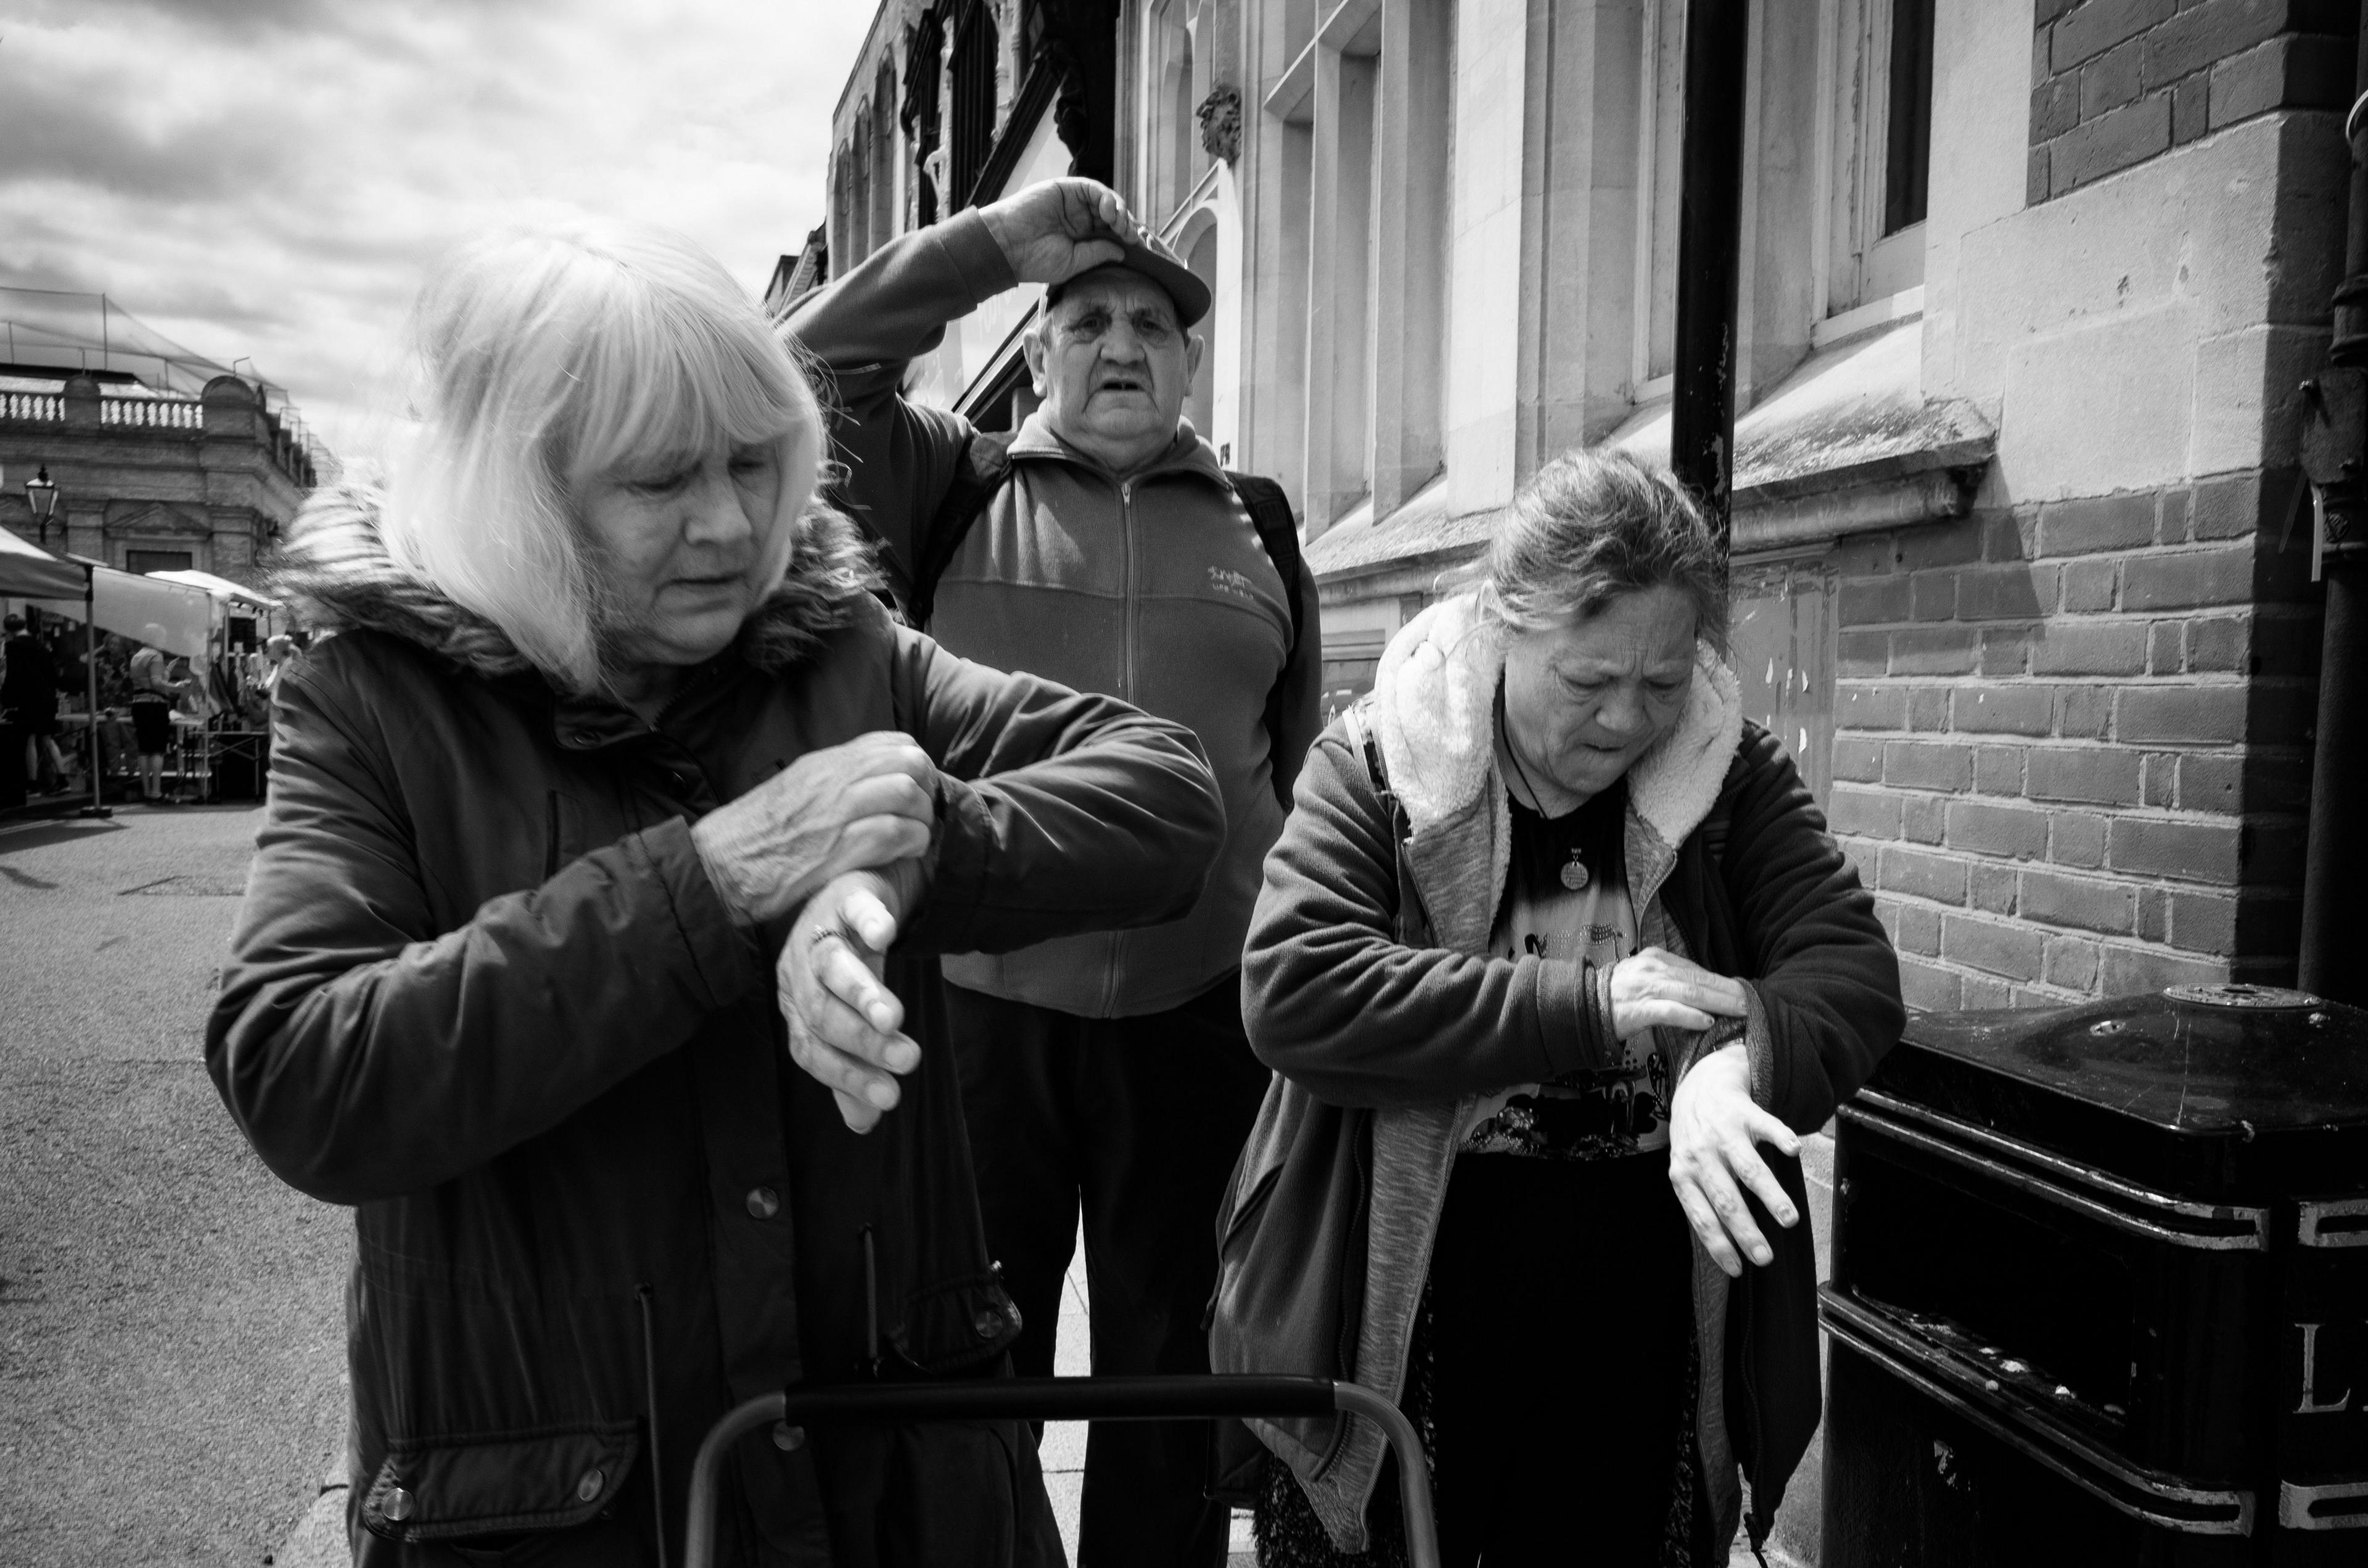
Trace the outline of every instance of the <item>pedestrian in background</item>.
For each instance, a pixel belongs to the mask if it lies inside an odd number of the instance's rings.
[[[1724,1565],[1742,1507],[1737,1460],[1747,1465],[1756,1548],[1819,1418],[1816,1266],[1796,1145],[1868,1077],[1904,1025],[1896,956],[1792,760],[1743,710],[1724,654],[1729,610],[1724,554],[1695,503],[1671,477],[1618,455],[1563,458],[1525,485],[1495,534],[1483,583],[1410,621],[1382,656],[1373,690],[1317,744],[1266,876],[1244,962],[1244,1003],[1253,1041],[1278,1074],[1235,1180],[1212,1339],[1219,1369],[1348,1375],[1402,1403],[1432,1450],[1444,1562],[1463,1568],[1586,1562],[1618,1568]],[[1373,1505],[1383,1446],[1373,1426],[1255,1423],[1280,1457],[1257,1517],[1266,1568],[1336,1562],[1397,1531],[1395,1502]]]
[[[51,793],[62,788],[68,768],[56,743],[59,672],[45,643],[28,629],[25,617],[10,613],[0,625],[5,631],[5,671],[0,671],[0,708],[10,711],[12,723],[24,741],[23,777],[33,781],[35,793]]]
[[[143,644],[131,656],[128,666],[129,705],[143,801],[152,804],[163,803],[163,769],[165,753],[174,747],[172,715],[177,704],[194,687],[194,681],[176,670],[158,648]]]
[[[349,1296],[353,1546],[360,1568],[493,1562],[656,1564],[681,1538],[693,1457],[706,1429],[736,1403],[789,1386],[1002,1373],[1019,1320],[988,1263],[932,969],[912,957],[1172,918],[1192,903],[1224,824],[1212,781],[1189,733],[1116,701],[962,661],[888,619],[854,529],[812,498],[826,439],[815,398],[752,299],[687,241],[639,226],[593,225],[480,242],[430,282],[414,325],[426,369],[425,427],[386,489],[319,493],[291,529],[278,589],[324,639],[279,679],[270,802],[207,1042],[210,1071],[246,1137],[284,1180],[354,1211],[359,1250]],[[723,1562],[737,1564],[1051,1564],[1062,1550],[1025,1426],[985,1422],[776,1431],[741,1445],[724,1470]],[[868,1108],[900,1110],[868,1139],[848,1131],[831,1091],[789,1066],[780,994],[860,1009],[911,1077],[875,1085]]]
[[[1215,1272],[1210,1221],[1269,1076],[1242,1034],[1237,969],[1262,859],[1280,831],[1301,758],[1320,725],[1318,619],[1287,502],[1271,483],[1229,473],[1181,411],[1205,345],[1190,330],[1210,309],[1208,287],[1140,228],[1113,192],[1087,179],[1052,180],[896,240],[794,310],[787,329],[834,379],[848,509],[879,538],[891,583],[908,616],[962,655],[1121,697],[1197,733],[1224,792],[1228,829],[1201,898],[1182,919],[1145,930],[1066,938],[993,957],[948,959],[948,1006],[991,1244],[1028,1322],[1014,1358],[1023,1375],[1052,1373],[1063,1283],[1083,1220],[1096,1374],[1196,1373],[1208,1369],[1201,1320]],[[1210,1438],[1204,1423],[1104,1423],[1089,1431],[1078,1550],[1085,1564],[1215,1564],[1226,1554],[1227,1510],[1208,1501]],[[1011,435],[983,434],[957,415],[908,403],[899,391],[909,361],[938,345],[949,323],[1021,282],[1048,286],[1022,349],[1040,407]]]

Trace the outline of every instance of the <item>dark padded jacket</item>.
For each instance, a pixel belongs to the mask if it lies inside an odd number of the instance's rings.
[[[494,631],[390,566],[363,506],[300,537],[290,590],[313,619],[350,628],[308,653],[279,685],[269,808],[206,1049],[222,1098],[266,1164],[303,1192],[356,1208],[357,1256],[348,1301],[358,1553],[362,1563],[456,1563],[444,1540],[565,1529],[568,1562],[654,1562],[651,1469],[662,1460],[665,1530],[678,1544],[692,1455],[704,1430],[734,1403],[791,1383],[998,1371],[1019,1324],[985,1254],[950,1053],[936,1047],[935,952],[1008,946],[1076,929],[1167,918],[1191,903],[1223,824],[1211,778],[1190,733],[1119,703],[957,660],[861,596],[825,600],[799,573],[732,651],[700,670],[655,730],[619,707],[556,695]],[[890,968],[924,1052],[902,1106],[866,1138],[845,1131],[826,1092],[788,1065],[771,975],[782,932],[736,929],[703,871],[688,824],[811,750],[890,728],[911,733],[947,777],[932,877]],[[724,1560],[744,1562],[997,1562],[1043,1519],[1031,1444],[1008,1425],[827,1435],[786,1452],[759,1435],[737,1453]],[[882,1496],[933,1498],[878,1534]]]

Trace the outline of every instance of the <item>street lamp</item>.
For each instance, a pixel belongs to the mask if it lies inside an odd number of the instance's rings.
[[[25,488],[28,504],[37,521],[40,546],[46,550],[46,528],[54,510],[59,487],[47,476],[46,466],[41,466],[35,478],[26,482]]]

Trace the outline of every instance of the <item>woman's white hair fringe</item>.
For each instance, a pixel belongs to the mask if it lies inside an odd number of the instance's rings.
[[[780,443],[780,501],[757,568],[768,586],[786,574],[825,451],[824,420],[811,385],[756,303],[708,254],[668,230],[617,221],[590,220],[491,233],[465,244],[444,262],[423,290],[410,325],[421,424],[391,469],[381,533],[397,563],[500,628],[529,661],[570,689],[588,693],[601,684],[601,574],[574,516],[572,494],[586,478],[635,463],[702,455],[722,444]]]

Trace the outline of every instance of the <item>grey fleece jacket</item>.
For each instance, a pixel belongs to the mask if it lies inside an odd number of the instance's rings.
[[[976,991],[1087,1017],[1133,1017],[1178,1006],[1237,967],[1266,854],[1280,834],[1297,767],[1318,730],[1319,637],[1312,574],[1302,582],[1304,626],[1296,650],[1282,582],[1209,446],[1184,422],[1168,451],[1144,470],[1121,478],[1030,417],[1011,443],[1012,471],[939,578],[930,634],[962,657],[1114,697],[1190,729],[1201,738],[1224,798],[1227,833],[1200,901],[1183,919],[1143,930],[1070,937],[1008,954],[948,959],[946,979]],[[1001,251],[974,210],[892,242],[845,278],[801,302],[786,331],[828,370],[836,396],[837,454],[848,473],[837,499],[881,541],[891,577],[908,583],[922,538],[951,485],[973,427],[955,414],[906,402],[899,389],[907,363],[940,341],[947,323],[1017,283]],[[1282,744],[1274,745],[1264,716],[1281,683]]]

